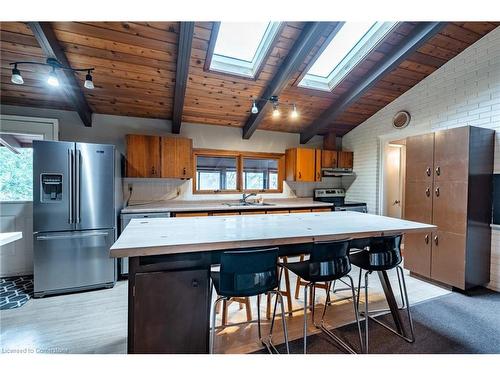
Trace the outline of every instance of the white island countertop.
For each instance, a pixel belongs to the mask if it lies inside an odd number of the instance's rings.
[[[173,212],[206,211],[234,211],[257,210],[295,209],[306,208],[311,208],[332,207],[333,203],[315,201],[311,198],[282,198],[280,199],[265,199],[264,202],[272,205],[266,206],[251,205],[247,206],[229,206],[227,203],[237,204],[238,200],[169,200],[160,202],[132,204],[120,210],[122,214],[150,213]]]
[[[353,212],[319,212],[276,215],[212,216],[200,217],[133,219],[128,225],[111,248],[111,257],[128,257],[218,250],[264,246],[275,246],[291,244],[310,243],[315,241],[366,237],[387,234],[430,231],[437,228],[433,225],[375,215]]]
[[[8,244],[17,240],[22,239],[22,232],[3,232],[5,233],[0,233],[0,246]]]

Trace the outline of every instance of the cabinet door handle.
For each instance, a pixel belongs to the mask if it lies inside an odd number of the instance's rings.
[[[438,198],[440,194],[440,189],[438,186],[435,190],[435,193]]]
[[[439,176],[440,176],[440,168],[438,165],[435,170],[436,175]]]
[[[321,177],[320,178],[320,174],[321,173],[317,172],[317,179],[319,180]]]
[[[186,169],[184,166],[183,171],[183,175],[186,175]]]
[[[434,236],[434,241],[436,246],[438,246],[438,236],[436,236],[438,235]]]
[[[194,279],[192,281],[192,287],[197,288],[199,285],[198,280]]]
[[[429,197],[430,197],[430,190],[429,186],[426,190],[426,196]]]
[[[155,167],[153,166],[151,170],[151,174],[154,175],[156,174]]]
[[[298,176],[300,180],[301,177],[301,172],[299,170]]]
[[[426,244],[430,243],[429,242],[429,235],[427,234],[424,239]]]
[[[426,170],[426,172],[427,176],[431,176],[431,169],[429,166]]]

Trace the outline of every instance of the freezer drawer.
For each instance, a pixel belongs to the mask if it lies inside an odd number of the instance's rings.
[[[116,260],[109,257],[109,250],[114,240],[114,229],[107,229],[103,230],[77,231],[40,233],[34,235],[34,286],[35,298],[49,294],[62,293],[72,291],[96,288],[104,286],[113,286],[116,281]]]

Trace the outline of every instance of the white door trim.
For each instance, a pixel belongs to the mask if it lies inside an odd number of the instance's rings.
[[[58,119],[33,117],[0,114],[0,131],[29,134],[43,134],[45,140],[58,140],[59,136],[59,124]]]

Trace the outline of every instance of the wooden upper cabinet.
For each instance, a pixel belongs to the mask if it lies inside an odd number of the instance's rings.
[[[311,182],[317,181],[321,179],[321,150],[318,150],[306,148],[294,148],[286,150],[286,180],[290,181]]]
[[[156,136],[138,135],[126,135],[127,151],[127,177],[160,177],[160,137]]]
[[[322,157],[321,166],[324,168],[337,168],[338,163],[337,162],[338,155],[337,151],[329,150],[322,150],[321,155],[322,153]]]
[[[192,140],[187,138],[169,137],[161,137],[161,177],[168,178],[192,178],[193,172],[192,159],[193,161],[192,150]]]
[[[353,152],[347,151],[338,151],[338,168],[343,168],[352,169],[353,167]]]

